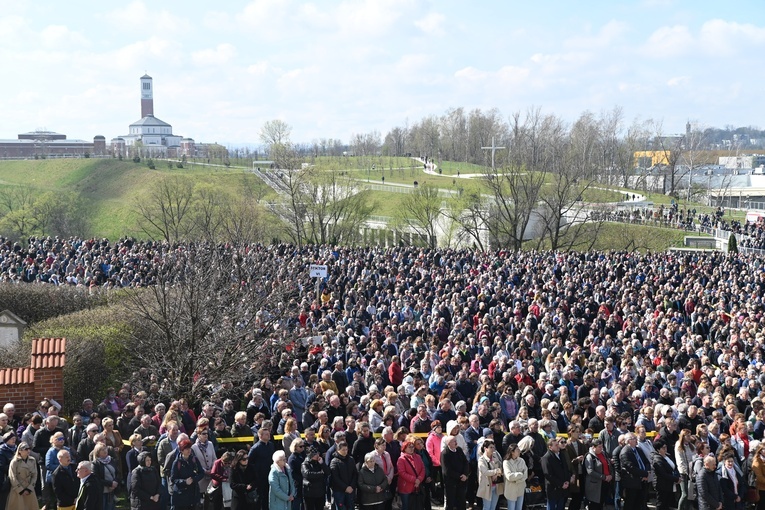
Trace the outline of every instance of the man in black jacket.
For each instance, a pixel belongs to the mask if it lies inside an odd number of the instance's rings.
[[[545,476],[545,485],[548,502],[547,506],[548,510],[564,510],[569,490],[570,483],[573,483],[575,477],[570,471],[567,463],[560,452],[561,448],[561,441],[556,439],[551,439],[548,444],[548,452],[542,457],[541,462],[542,470]]]
[[[81,461],[77,468],[77,476],[80,480],[80,485],[78,495],[76,501],[76,510],[103,510],[103,487],[102,483],[98,478],[92,474],[92,464],[88,461]]]
[[[643,453],[641,449],[637,447],[637,436],[632,433],[627,433],[626,442],[619,455],[620,467],[620,485],[623,490],[624,502],[624,510],[645,510],[647,506],[648,480],[650,468],[650,463]]]
[[[448,435],[443,437],[444,446],[441,452],[441,467],[443,475],[443,483],[445,490],[445,510],[465,510],[466,506],[466,482],[470,472],[467,458],[462,450],[457,447],[456,436]]]
[[[79,482],[75,476],[71,462],[71,456],[68,450],[62,449],[57,454],[59,465],[53,473],[52,478],[53,488],[57,501],[58,508],[69,507],[75,505],[79,489]]]
[[[621,479],[620,466],[620,454],[626,443],[627,434],[619,435],[617,447],[612,451],[611,459],[614,466],[614,480],[615,484],[614,497],[614,508],[617,510],[622,510],[621,494],[622,492],[620,483]]]
[[[258,440],[251,448],[248,454],[248,471],[252,474],[259,496],[256,506],[256,510],[268,509],[268,494],[270,489],[268,479],[270,468],[270,461],[275,451],[275,447],[273,441],[271,441],[271,423],[264,420],[263,425],[258,432]]]
[[[352,449],[352,455],[357,465],[361,465],[366,454],[374,451],[375,439],[371,433],[370,425],[366,422],[360,422],[360,428],[361,432],[358,438],[354,443]]]
[[[521,431],[521,427],[519,422],[517,420],[513,420],[508,424],[509,431],[502,440],[502,445],[503,451],[507,451],[510,445],[515,444],[517,445],[524,436]]]
[[[347,443],[342,442],[337,445],[337,449],[332,460],[330,465],[331,483],[333,498],[336,510],[353,510],[355,503],[355,490],[357,486],[358,478],[358,472],[353,459],[349,454],[349,449]]]
[[[722,510],[722,493],[716,472],[716,459],[712,456],[706,456],[704,459],[704,469],[700,470],[696,477],[696,485],[698,492],[698,498],[699,510]]]

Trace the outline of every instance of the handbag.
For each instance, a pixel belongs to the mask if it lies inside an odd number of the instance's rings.
[[[220,486],[215,486],[212,482],[207,486],[206,493],[209,495],[214,495],[220,488]]]
[[[759,490],[755,487],[754,487],[749,486],[747,490],[746,497],[746,501],[750,503],[758,503],[760,500]]]
[[[224,507],[230,507],[232,498],[232,490],[229,482],[226,481],[221,484],[223,504]]]
[[[257,490],[253,488],[249,491],[247,491],[246,495],[246,499],[248,503],[257,503],[259,499],[259,495]]]
[[[697,499],[696,488],[695,480],[688,475],[684,475],[687,489],[687,499],[690,501],[694,501]]]

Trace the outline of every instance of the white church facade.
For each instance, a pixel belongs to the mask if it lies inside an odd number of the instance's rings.
[[[191,156],[195,154],[194,139],[186,138],[173,134],[172,125],[154,116],[153,101],[153,78],[147,75],[140,77],[141,93],[141,119],[129,125],[129,130],[128,134],[112,139],[112,152],[125,155],[136,153],[139,149],[142,155],[158,157],[174,157],[184,155]]]

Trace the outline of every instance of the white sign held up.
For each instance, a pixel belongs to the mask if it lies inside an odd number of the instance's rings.
[[[327,265],[321,265],[311,264],[309,271],[310,277],[315,278],[327,278]]]

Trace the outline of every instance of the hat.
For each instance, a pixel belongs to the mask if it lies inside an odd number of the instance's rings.
[[[179,451],[182,451],[188,448],[191,448],[192,444],[191,440],[187,439],[184,439],[178,443],[178,447]]]
[[[436,427],[441,426],[441,422],[438,420],[433,420],[430,426],[431,430],[434,430]]]
[[[307,458],[312,458],[317,455],[319,455],[319,450],[314,446],[312,446],[308,448],[307,453]]]
[[[16,434],[12,431],[10,431],[1,436],[0,443],[4,444],[8,442],[11,438],[16,438]]]

